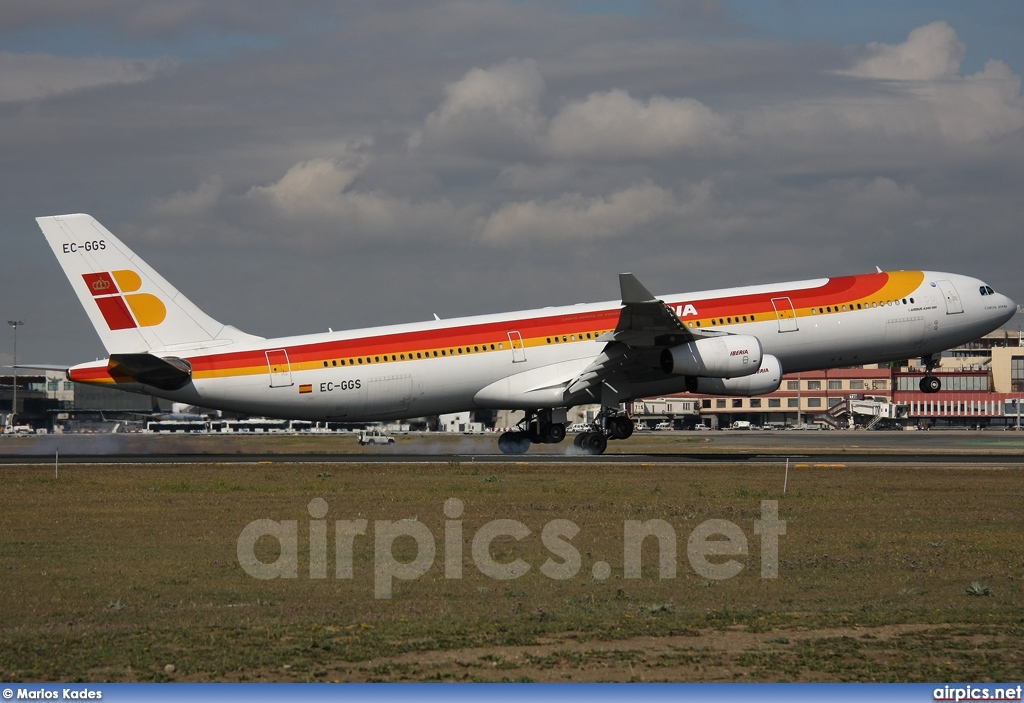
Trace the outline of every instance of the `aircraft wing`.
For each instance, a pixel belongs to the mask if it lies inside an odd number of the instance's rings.
[[[615,330],[598,339],[608,343],[592,363],[568,385],[566,392],[577,402],[586,402],[585,398],[608,405],[630,396],[629,383],[655,380],[666,377],[660,369],[658,360],[661,349],[712,336],[723,336],[723,332],[688,329],[681,321],[670,306],[658,299],[631,273],[620,273],[619,278],[622,301],[622,308]]]

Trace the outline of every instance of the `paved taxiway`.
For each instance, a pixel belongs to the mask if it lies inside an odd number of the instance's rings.
[[[430,434],[402,435],[394,447],[358,447],[353,436],[257,436],[229,437],[214,435],[55,435],[32,437],[0,438],[0,464],[147,463],[429,463],[433,462],[542,463],[761,463],[848,464],[954,465],[1024,467],[1024,433],[996,431],[869,432],[865,431],[735,431],[698,433],[688,432],[637,433],[627,442],[612,442],[608,453],[597,457],[577,453],[569,440],[557,445],[536,445],[526,455],[506,456],[498,451],[495,435],[457,436]]]

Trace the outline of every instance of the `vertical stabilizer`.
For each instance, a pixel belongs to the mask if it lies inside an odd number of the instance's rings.
[[[108,352],[125,354],[164,350],[168,352],[224,345],[257,338],[220,323],[204,313],[91,216],[84,214],[38,217],[37,222]]]

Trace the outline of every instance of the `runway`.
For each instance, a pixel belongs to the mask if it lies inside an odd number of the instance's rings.
[[[686,432],[639,433],[625,442],[612,442],[606,454],[596,457],[579,453],[568,440],[558,445],[535,445],[528,454],[511,456],[499,453],[494,435],[443,435],[435,433],[416,433],[397,436],[397,445],[385,447],[360,447],[351,435],[313,436],[267,435],[255,436],[126,434],[88,435],[58,435],[0,438],[0,465],[88,464],[224,464],[257,463],[406,464],[449,463],[532,464],[697,464],[786,463],[814,465],[897,464],[908,466],[964,466],[1024,467],[1024,437],[1015,432],[983,432],[949,431],[925,432],[808,431],[741,432]]]

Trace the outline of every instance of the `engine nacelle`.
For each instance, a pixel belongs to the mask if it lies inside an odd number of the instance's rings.
[[[780,362],[774,355],[765,354],[761,364],[756,373],[747,376],[729,379],[721,378],[687,378],[687,388],[688,392],[712,395],[739,396],[749,397],[772,393],[780,387],[783,375]]]
[[[668,374],[725,379],[755,374],[761,365],[763,353],[762,346],[756,337],[748,335],[728,335],[697,340],[681,345],[664,349],[661,353],[660,362],[662,371]]]

